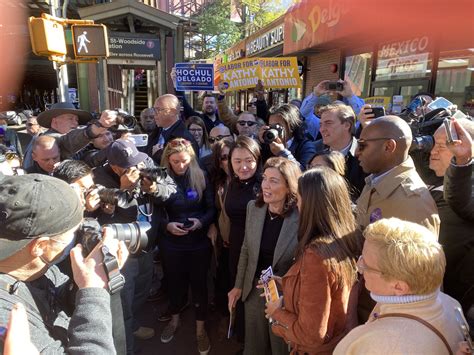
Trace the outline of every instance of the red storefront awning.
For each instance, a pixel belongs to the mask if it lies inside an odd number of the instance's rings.
[[[353,46],[357,46],[357,40],[366,43],[368,39],[375,43],[394,38],[412,37],[421,34],[437,36],[443,41],[455,40],[461,42],[468,46],[474,47],[474,22],[471,17],[474,12],[474,0],[442,0],[436,1],[426,0],[304,0],[289,9],[285,16],[284,24],[285,30],[284,55],[291,54],[329,42],[347,37],[354,39]]]

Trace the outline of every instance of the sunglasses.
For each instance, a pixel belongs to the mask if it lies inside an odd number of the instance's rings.
[[[238,125],[243,127],[244,126],[253,127],[251,126],[257,125],[257,122],[253,121],[248,121],[242,120],[237,122]]]
[[[249,103],[248,102],[247,107],[256,107],[256,104],[254,103]]]
[[[32,127],[40,124],[34,123],[26,123],[27,128],[28,127]]]
[[[215,137],[209,137],[208,139],[210,143],[214,143],[219,141],[227,137],[231,137],[231,135],[219,135]]]
[[[7,152],[3,154],[0,154],[0,162],[16,160],[20,160],[21,162],[21,159],[19,155],[13,152]]]
[[[367,142],[375,141],[388,140],[397,140],[406,139],[406,137],[405,136],[401,136],[399,137],[392,138],[390,137],[381,137],[377,138],[359,139],[357,141],[359,150],[363,150],[367,145]]]

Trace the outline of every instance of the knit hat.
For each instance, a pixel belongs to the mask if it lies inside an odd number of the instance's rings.
[[[21,176],[5,176],[0,179],[0,260],[6,259],[20,250],[32,240],[43,236],[50,237],[66,232],[81,223],[83,216],[83,207],[75,191],[64,181],[49,176],[37,174],[30,174]]]

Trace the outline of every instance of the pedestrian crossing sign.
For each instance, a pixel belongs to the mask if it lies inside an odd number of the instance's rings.
[[[107,26],[100,24],[90,24],[86,25],[72,25],[71,28],[72,32],[74,53],[76,58],[89,58],[108,57],[109,53],[107,31]]]

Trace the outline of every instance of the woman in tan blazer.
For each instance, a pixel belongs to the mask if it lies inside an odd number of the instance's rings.
[[[244,302],[245,312],[245,340],[244,355],[287,354],[289,349],[281,339],[272,334],[269,323],[264,314],[265,304],[264,298],[260,297],[261,291],[256,288],[261,272],[271,266],[275,275],[280,276],[284,275],[291,266],[297,244],[298,213],[296,207],[297,182],[301,173],[298,165],[284,158],[277,157],[269,159],[265,164],[262,183],[262,191],[256,201],[250,201],[248,205],[244,240],[240,255],[235,286],[229,293],[229,308],[233,308],[239,298]]]

